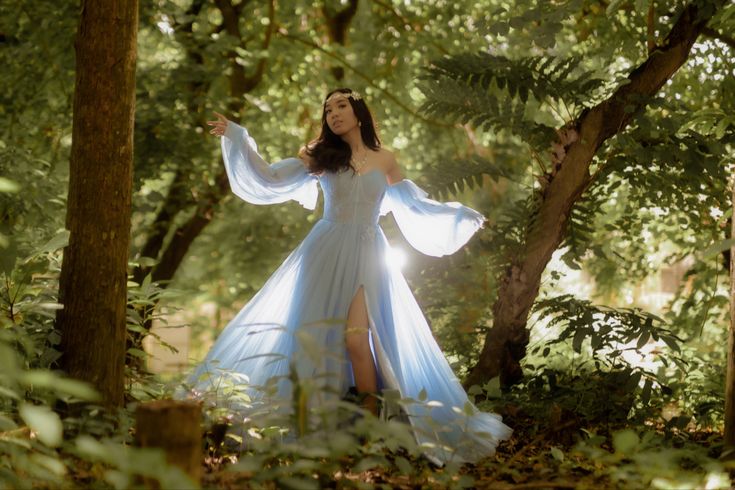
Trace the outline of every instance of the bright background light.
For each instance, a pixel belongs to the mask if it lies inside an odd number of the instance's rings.
[[[386,261],[389,266],[395,267],[401,270],[406,263],[407,259],[405,252],[399,248],[395,248],[388,246],[386,257]]]

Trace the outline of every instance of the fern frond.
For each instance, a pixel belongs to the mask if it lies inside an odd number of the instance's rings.
[[[483,176],[487,176],[496,182],[502,178],[517,182],[520,178],[520,173],[513,159],[499,157],[492,161],[477,155],[445,161],[439,164],[430,166],[423,174],[426,179],[425,187],[430,194],[447,199],[449,195],[469,189],[474,189],[482,186]]]
[[[506,57],[482,52],[464,53],[440,59],[434,62],[432,67],[427,70],[426,78],[432,80],[447,78],[461,82],[470,87],[478,87],[486,91],[490,89],[493,83],[502,89],[506,87],[511,98],[519,97],[525,103],[529,92],[539,101],[564,101],[565,103],[584,106],[589,105],[594,91],[603,86],[603,80],[594,77],[592,71],[583,71],[574,77],[572,74],[580,71],[581,57],[558,58],[549,56],[536,56],[512,60]]]
[[[554,128],[536,122],[525,115],[525,104],[522,100],[506,97],[499,99],[493,94],[483,89],[481,85],[467,86],[464,82],[447,78],[442,78],[420,86],[427,99],[420,109],[428,115],[461,124],[468,124],[485,131],[495,131],[506,130],[520,137],[538,152],[544,151],[556,134]]]

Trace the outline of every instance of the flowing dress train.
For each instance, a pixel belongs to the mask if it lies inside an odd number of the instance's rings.
[[[315,391],[317,397],[343,396],[353,379],[344,341],[344,323],[350,303],[362,285],[369,318],[370,341],[381,387],[397,390],[402,398],[428,401],[402,404],[414,435],[428,457],[440,463],[451,460],[472,462],[494,453],[497,444],[512,434],[499,415],[480,411],[472,405],[435,340],[425,318],[398,267],[386,260],[389,248],[377,219],[390,211],[410,245],[428,255],[441,256],[453,253],[468,241],[485,220],[479,213],[458,203],[440,203],[427,198],[427,194],[407,178],[390,186],[379,169],[360,175],[349,171],[312,176],[299,159],[291,158],[269,165],[258,153],[256,144],[246,129],[230,121],[221,142],[224,162],[233,193],[251,204],[268,204],[296,200],[308,209],[315,209],[319,186],[324,194],[324,215],[242,310],[230,321],[190,380],[202,391],[226,376],[244,380],[250,401],[284,402],[290,399],[294,379],[315,381],[320,389]]]

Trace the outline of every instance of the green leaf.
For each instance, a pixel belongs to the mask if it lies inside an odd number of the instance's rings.
[[[395,460],[395,464],[399,471],[403,475],[409,475],[413,473],[413,467],[409,461],[405,457],[398,456]]]
[[[556,447],[553,446],[550,448],[550,452],[553,458],[559,462],[563,462],[565,458],[563,451]]]
[[[30,458],[33,464],[37,466],[42,467],[50,471],[57,476],[61,476],[66,474],[66,467],[63,462],[58,459],[54,457],[43,454],[37,453],[33,453]]]
[[[360,473],[368,470],[374,468],[382,466],[384,462],[382,459],[371,457],[366,457],[359,461],[352,469],[355,473]]]
[[[614,0],[609,3],[609,4],[606,9],[606,14],[609,15],[613,13],[619,9],[620,7],[626,0]]]
[[[735,245],[735,238],[729,238],[724,240],[717,242],[709,246],[701,252],[700,259],[706,259],[719,254],[724,251],[728,250]]]
[[[4,248],[0,257],[0,270],[7,276],[9,276],[15,268],[18,256],[18,251],[17,242],[13,239],[9,240],[3,240],[3,243],[0,248]]]
[[[23,419],[34,432],[36,432],[38,439],[47,446],[56,447],[60,445],[62,441],[62,433],[63,427],[60,417],[47,406],[39,405],[34,405],[27,403],[22,403],[19,409],[19,413]]]
[[[642,372],[640,371],[636,371],[631,374],[626,383],[626,386],[629,391],[635,390],[638,386],[642,377]]]
[[[678,343],[673,337],[666,335],[665,335],[660,338],[667,344],[669,348],[676,352],[680,352],[682,350],[681,349]]]
[[[489,398],[501,398],[502,394],[500,383],[500,377],[496,376],[487,382],[483,387],[483,389]]]
[[[264,456],[252,455],[254,456],[250,456],[242,457],[238,463],[234,465],[230,466],[231,471],[246,472],[258,472],[263,470],[266,459]]]
[[[14,193],[20,191],[20,185],[13,181],[4,177],[0,177],[0,193]]]
[[[597,351],[600,347],[602,344],[602,338],[598,333],[594,333],[591,337],[591,347],[593,351]]]
[[[0,432],[3,432],[11,430],[17,428],[17,425],[12,419],[0,414]]]
[[[617,453],[628,455],[630,455],[634,453],[639,443],[639,437],[635,432],[627,428],[626,430],[620,431],[613,434],[613,447]]]
[[[586,335],[586,331],[582,328],[578,328],[575,332],[572,345],[575,352],[581,353],[581,347]]]
[[[476,412],[476,410],[470,401],[466,401],[463,407],[463,412],[466,416],[470,417],[474,415]]]
[[[128,348],[127,353],[134,357],[143,358],[143,359],[148,357],[148,353],[140,349],[134,348]]]
[[[646,379],[641,395],[641,401],[643,404],[647,404],[650,400],[652,389],[652,380],[650,379]]]
[[[424,389],[422,389],[419,394],[418,396],[418,400],[422,402],[424,402],[427,400],[428,396],[427,391]]]
[[[467,394],[471,396],[475,396],[480,395],[484,393],[483,389],[478,385],[474,384],[476,385],[472,385],[467,391]]]
[[[91,385],[74,379],[67,378],[63,378],[52,372],[38,369],[40,370],[31,370],[22,374],[20,378],[22,383],[30,387],[39,388],[43,388],[51,390],[58,394],[66,394],[85,401],[96,401],[100,399],[99,395]]]
[[[0,386],[0,396],[3,396],[12,399],[16,400],[20,400],[21,398],[20,394],[16,392],[16,391],[6,387],[2,386]]]
[[[158,260],[154,258],[148,257],[140,257],[138,260],[138,264],[142,267],[151,267],[155,266],[158,262]]]
[[[637,349],[641,349],[647,344],[649,339],[650,339],[650,331],[646,330],[641,334],[641,335],[638,340],[636,345]]]

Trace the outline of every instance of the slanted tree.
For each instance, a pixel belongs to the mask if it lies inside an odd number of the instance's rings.
[[[724,2],[718,1],[706,2],[694,1],[681,8],[668,34],[611,94],[606,96],[603,82],[580,67],[580,59],[549,56],[530,56],[514,59],[485,52],[457,55],[437,61],[427,74],[431,82],[423,87],[428,99],[423,108],[430,115],[449,115],[456,122],[469,123],[486,130],[505,130],[525,140],[541,167],[534,192],[520,205],[525,208],[524,225],[514,231],[518,234],[507,253],[492,311],[492,327],[488,330],[478,361],[466,377],[465,385],[482,384],[498,375],[505,386],[518,382],[522,375],[520,362],[525,355],[529,336],[527,326],[528,317],[539,291],[542,275],[555,251],[563,244],[577,205],[592,185],[610,175],[610,168],[598,162],[595,172],[589,172],[598,152],[609,139],[625,130],[685,62],[695,41]],[[525,112],[529,94],[537,101],[558,100],[584,109],[559,129],[542,122]],[[487,165],[477,165],[472,171],[489,173]],[[543,157],[550,146],[554,149],[550,160]],[[548,45],[549,39],[538,39],[540,46]],[[647,45],[651,47],[651,38],[648,34]]]
[[[76,43],[76,79],[74,97],[73,130],[66,226],[70,233],[69,246],[65,249],[60,279],[59,301],[65,306],[57,315],[57,326],[61,332],[62,366],[70,376],[91,382],[102,394],[104,402],[111,407],[123,404],[127,297],[126,290],[128,252],[130,239],[136,51],[138,20],[138,0],[117,0],[110,2],[95,0],[83,0]]]

